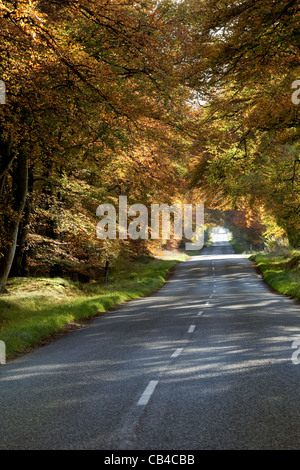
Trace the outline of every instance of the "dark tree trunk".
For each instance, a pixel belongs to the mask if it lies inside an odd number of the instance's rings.
[[[1,192],[3,189],[3,185],[5,181],[6,175],[12,164],[16,156],[16,154],[15,153],[11,151],[11,147],[10,143],[4,142],[1,141],[1,145],[0,156],[1,156],[0,163],[0,188]]]
[[[16,249],[19,225],[24,211],[28,189],[28,170],[26,157],[23,155],[19,155],[16,159],[15,165],[12,176],[12,203],[11,207],[14,215],[7,222],[5,229],[7,241],[7,244],[0,260],[0,292],[5,292],[7,280],[11,269]]]
[[[19,225],[17,243],[13,263],[10,272],[9,276],[18,276],[22,277],[27,275],[27,255],[28,251],[27,246],[27,236],[29,231],[30,215],[31,215],[32,203],[30,195],[33,189],[33,169],[29,167],[28,174],[28,194],[27,196],[22,219]]]
[[[21,277],[26,275],[27,262],[26,258],[27,250],[27,237],[29,229],[28,222],[29,224],[30,209],[29,204],[31,204],[27,201],[24,209],[24,213],[23,218],[19,225],[18,231],[17,242],[16,246],[15,253],[11,269],[9,275],[11,277],[17,276]]]
[[[288,239],[290,244],[293,248],[298,249],[300,246],[300,239],[299,230],[298,230],[295,228],[288,227],[287,232]]]

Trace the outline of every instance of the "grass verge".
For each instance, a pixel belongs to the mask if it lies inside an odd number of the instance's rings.
[[[300,251],[294,251],[286,255],[282,256],[274,254],[258,254],[250,256],[260,270],[265,280],[270,286],[273,289],[278,292],[299,300],[300,298]]]
[[[163,285],[170,271],[179,261],[183,261],[189,257],[178,254],[171,259],[156,259],[148,257],[143,257],[137,261],[124,263],[114,267],[107,285],[97,282],[82,284],[59,278],[16,278],[10,279],[7,286],[10,293],[0,296],[0,340],[5,342],[7,360],[13,358],[18,354],[26,352],[32,348],[67,328],[80,326],[80,322],[96,315],[103,313],[121,303],[151,294]]]

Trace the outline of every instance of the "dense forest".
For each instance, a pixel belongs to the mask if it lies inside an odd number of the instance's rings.
[[[300,85],[300,11],[298,0],[140,0],[77,0],[43,1],[0,1],[0,78],[6,87],[6,101],[0,107],[0,290],[5,291],[8,276],[49,275],[54,260],[67,271],[97,278],[105,262],[124,256],[136,256],[160,248],[160,242],[151,240],[99,240],[96,235],[96,207],[102,203],[118,204],[119,195],[127,195],[129,204],[204,202],[206,211],[205,225],[224,224],[235,234],[258,246],[280,240],[294,247],[300,247],[299,109],[297,89]]]

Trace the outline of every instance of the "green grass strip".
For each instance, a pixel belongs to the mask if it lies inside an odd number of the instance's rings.
[[[249,257],[256,263],[262,274],[266,282],[277,292],[287,295],[296,299],[300,299],[300,268],[297,259],[299,255],[299,252],[293,252],[288,255],[281,256],[270,254],[259,254]]]
[[[42,278],[14,278],[8,281],[8,293],[0,297],[0,339],[6,343],[6,354],[8,359],[15,354],[27,350],[65,328],[68,324],[89,318],[110,309],[123,302],[151,294],[163,285],[171,268],[184,259],[179,257],[174,259],[164,260],[145,257],[139,261],[125,263],[115,266],[110,276],[109,285],[98,282],[92,282],[85,284],[76,283],[58,278],[54,279]]]

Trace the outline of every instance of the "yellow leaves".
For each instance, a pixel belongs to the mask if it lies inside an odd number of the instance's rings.
[[[19,32],[22,30],[24,34],[30,36],[33,40],[37,41],[38,37],[38,33],[40,28],[45,22],[45,15],[42,14],[39,9],[38,2],[27,0],[20,0],[14,8],[10,7],[10,8],[7,7],[1,2],[0,6],[2,14],[6,13],[6,16],[8,16],[8,20],[12,22],[18,28]]]

